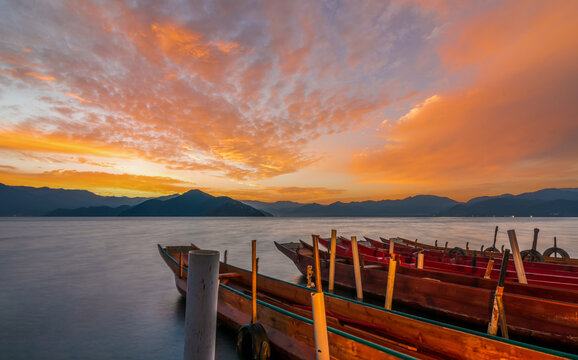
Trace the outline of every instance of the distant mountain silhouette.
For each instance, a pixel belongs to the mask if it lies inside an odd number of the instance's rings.
[[[459,203],[449,198],[427,195],[419,195],[401,200],[390,200],[374,201],[352,202],[348,203],[336,202],[329,205],[323,205],[315,203],[296,206],[293,203],[282,211],[275,209],[275,203],[254,204],[254,206],[261,209],[267,208],[272,213],[281,213],[281,216],[302,217],[390,217],[413,216],[435,216],[441,211],[448,209]]]
[[[272,203],[263,202],[259,201],[244,200],[240,201],[246,204],[257,209],[265,211],[275,216],[286,216],[292,211],[296,209],[305,205],[306,204],[296,202],[288,201],[280,201]]]
[[[562,189],[545,189],[534,192],[530,192],[517,195],[509,194],[504,194],[496,196],[485,196],[474,198],[470,200],[465,204],[469,206],[483,201],[500,198],[507,199],[515,199],[538,200],[546,201],[549,200],[578,200],[578,189],[572,188],[566,188]]]
[[[72,217],[77,216],[272,216],[264,211],[255,209],[245,204],[227,197],[215,197],[199,190],[192,190],[184,194],[166,199],[160,198],[147,200],[134,206],[106,207],[107,206],[91,207],[85,207],[74,209],[58,209],[47,214],[47,216],[68,216]]]
[[[264,209],[278,216],[307,217],[337,217],[341,216],[354,217],[403,217],[436,216],[452,216],[456,217],[469,216],[487,217],[494,216],[525,216],[548,217],[556,216],[565,217],[571,217],[578,216],[578,188],[565,188],[563,189],[545,189],[518,195],[506,194],[495,196],[485,196],[474,198],[465,203],[461,203],[448,198],[428,195],[420,195],[400,200],[392,200],[353,202],[348,203],[336,202],[329,205],[323,205],[315,203],[305,204],[279,202],[275,203],[266,203],[255,201],[244,201],[259,209]]]
[[[443,196],[419,195],[400,200],[365,201],[344,203],[336,202],[329,205],[323,205],[315,203],[305,204],[288,201],[269,203],[257,201],[239,201],[226,197],[216,197],[198,190],[191,190],[181,195],[177,194],[156,198],[102,197],[85,190],[71,190],[0,185],[0,216],[192,216],[268,216],[305,217],[408,217],[431,216],[476,216],[480,217],[495,216],[578,217],[578,188],[547,189],[515,195],[510,194],[476,197],[463,204]]]
[[[503,195],[495,196],[484,196],[473,198],[466,202],[465,205],[469,206],[477,203],[492,199],[505,198],[509,198],[515,196],[511,194],[501,194]]]
[[[556,200],[578,200],[578,189],[574,188],[564,188],[562,189],[545,189],[534,192],[525,193],[515,196],[517,198],[535,200],[543,200],[547,201]]]
[[[123,205],[118,207],[99,206],[91,207],[84,207],[73,209],[57,209],[50,212],[46,214],[46,216],[59,217],[90,217],[113,216],[119,216],[123,212],[131,208],[131,206],[127,205]]]
[[[199,190],[191,190],[177,197],[168,200],[162,201],[154,199],[146,201],[138,205],[132,207],[120,213],[119,216],[272,216],[265,211],[259,210],[228,197],[215,197]]]
[[[102,206],[117,207],[123,205],[135,205],[150,198],[111,197],[107,196],[100,196],[85,190],[72,190],[28,187],[20,186],[8,186],[0,183],[0,216],[42,216],[58,208],[69,209],[84,207]]]
[[[488,196],[471,199],[471,200],[464,204],[459,204],[440,213],[439,216],[523,216],[550,217],[554,216],[567,217],[573,217],[578,216],[578,189],[574,188],[566,188],[562,189],[545,189],[534,192],[530,192],[517,195],[507,194],[492,197]]]
[[[523,197],[507,197],[505,198],[491,198],[468,205],[460,204],[453,207],[438,214],[440,216],[450,216],[455,217],[472,216],[481,217],[496,216],[500,217],[509,216],[517,216],[526,217],[530,216],[543,217],[550,217],[554,216],[567,217],[574,217],[578,216],[578,200],[566,200],[562,199],[550,200],[531,199]]]

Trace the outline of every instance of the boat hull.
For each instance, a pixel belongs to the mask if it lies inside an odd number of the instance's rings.
[[[335,359],[384,359],[406,357],[428,359],[541,359],[560,359],[567,354],[553,352],[547,353],[536,348],[532,349],[515,342],[473,332],[466,332],[461,329],[422,319],[401,314],[381,308],[349,300],[338,296],[326,294],[325,299],[329,335],[330,352]],[[260,299],[257,306],[258,322],[263,325],[276,351],[274,358],[309,359],[315,358],[313,329],[310,320],[310,311],[312,290],[298,285],[288,283],[259,274],[257,282]],[[251,299],[248,294],[251,282],[251,272],[229,265],[220,263],[220,271],[222,278],[219,293],[218,316],[222,323],[236,329],[250,322],[251,306]],[[160,253],[173,272],[177,281],[177,287],[186,292],[186,279],[180,277],[180,265],[165,251],[159,246]],[[363,335],[364,341],[353,341],[337,331],[345,331],[351,334]],[[386,342],[392,350],[385,352],[368,342],[374,340],[376,344]],[[279,307],[274,306],[276,300]],[[233,274],[237,276],[225,276]]]
[[[493,291],[489,290],[445,282],[434,279],[422,278],[396,273],[393,295],[394,305],[401,305],[423,311],[434,312],[440,316],[478,326],[486,326],[490,318],[493,304]],[[537,342],[555,344],[576,351],[578,347],[578,305],[570,303],[535,298],[521,295],[505,293],[503,297],[509,333],[529,343]],[[384,297],[387,281],[387,267],[380,269],[361,268],[363,290],[366,295]],[[345,263],[335,262],[335,284],[348,289],[355,289],[355,280],[352,266]],[[307,266],[313,266],[314,262],[312,257],[276,243],[277,248],[293,261],[301,273],[305,275],[307,271]],[[329,262],[325,259],[321,259],[321,277],[325,282],[329,276]]]

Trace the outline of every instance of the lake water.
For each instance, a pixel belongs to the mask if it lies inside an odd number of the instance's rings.
[[[159,256],[156,245],[185,245],[191,242],[205,249],[228,250],[228,263],[250,269],[251,240],[256,238],[260,272],[289,281],[301,281],[301,276],[292,262],[275,249],[273,241],[284,242],[310,239],[312,233],[329,236],[331,229],[337,229],[339,235],[352,236],[387,237],[398,236],[430,243],[437,239],[442,246],[448,240],[450,247],[470,245],[471,250],[491,246],[496,224],[499,228],[497,247],[508,244],[506,230],[516,229],[521,250],[531,248],[534,227],[540,229],[538,248],[541,252],[552,245],[555,235],[559,247],[563,248],[573,257],[578,257],[578,218],[73,218],[0,218],[0,359],[182,359],[184,338],[184,302],[176,290],[172,273]],[[233,334],[219,329],[217,340],[217,359],[236,359]]]

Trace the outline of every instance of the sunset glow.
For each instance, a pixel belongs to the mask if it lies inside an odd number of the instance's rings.
[[[89,190],[101,195],[160,196],[195,189],[246,200],[320,202],[396,199],[419,194],[433,194],[464,201],[479,195],[515,194],[552,187],[578,187],[578,1],[409,1],[336,2],[310,1],[149,2],[145,1],[57,2],[14,1],[3,6],[0,15],[0,184]]]

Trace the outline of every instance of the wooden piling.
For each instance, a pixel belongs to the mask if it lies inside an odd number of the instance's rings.
[[[396,268],[396,254],[392,254],[389,263],[388,274],[388,278],[386,292],[385,308],[391,311],[393,294]]]
[[[354,273],[356,288],[357,296],[357,300],[363,301],[363,295],[361,275],[359,253],[357,243],[356,236],[351,236],[351,244],[353,261]]]
[[[252,314],[251,323],[256,325],[257,309],[257,268],[256,245],[256,240],[252,240]]]
[[[515,230],[508,230],[508,234],[512,252],[513,257],[516,270],[519,283],[527,284],[527,279],[526,279],[524,267],[515,232]]]
[[[419,269],[423,269],[424,263],[424,256],[423,252],[420,251],[418,254],[417,263],[417,268]]]
[[[312,306],[314,330],[316,353],[316,360],[330,360],[329,351],[326,317],[324,302],[324,294],[321,292],[312,293]]]
[[[485,279],[489,279],[491,277],[491,273],[493,268],[494,260],[492,257],[491,259],[489,259],[486,270],[484,276]]]
[[[336,231],[334,228],[331,232],[330,256],[329,282],[328,287],[328,291],[333,294],[334,288],[335,270],[336,248]]]
[[[494,297],[493,307],[490,322],[489,321],[487,333],[491,335],[496,335],[498,327],[498,319],[500,322],[503,337],[508,339],[508,333],[507,328],[506,317],[503,302],[503,295],[504,283],[507,271],[507,267],[509,256],[509,250],[506,250],[503,257],[500,273],[497,286]]]
[[[188,271],[185,322],[184,360],[201,359],[214,359],[215,355],[215,346],[217,311],[218,287],[219,261],[220,255],[218,251],[206,250],[193,250],[188,253]]]
[[[319,257],[319,248],[318,241],[319,235],[313,235],[314,254],[315,266],[315,283],[317,291],[318,292],[322,292],[321,273]]]
[[[498,308],[500,322],[500,326],[503,338],[508,339],[509,337],[507,325],[506,318],[505,310],[503,300],[503,287],[502,287],[500,296],[497,297],[496,300]]]
[[[322,291],[318,243],[318,235],[313,235],[315,267],[316,283],[316,292],[312,294],[312,305],[314,332],[316,351],[316,360],[330,360],[327,329],[325,307],[324,304],[324,295]]]
[[[499,227],[497,226],[496,225],[495,230],[493,242],[492,248],[493,246],[495,249],[495,245],[497,240],[497,235]]]

